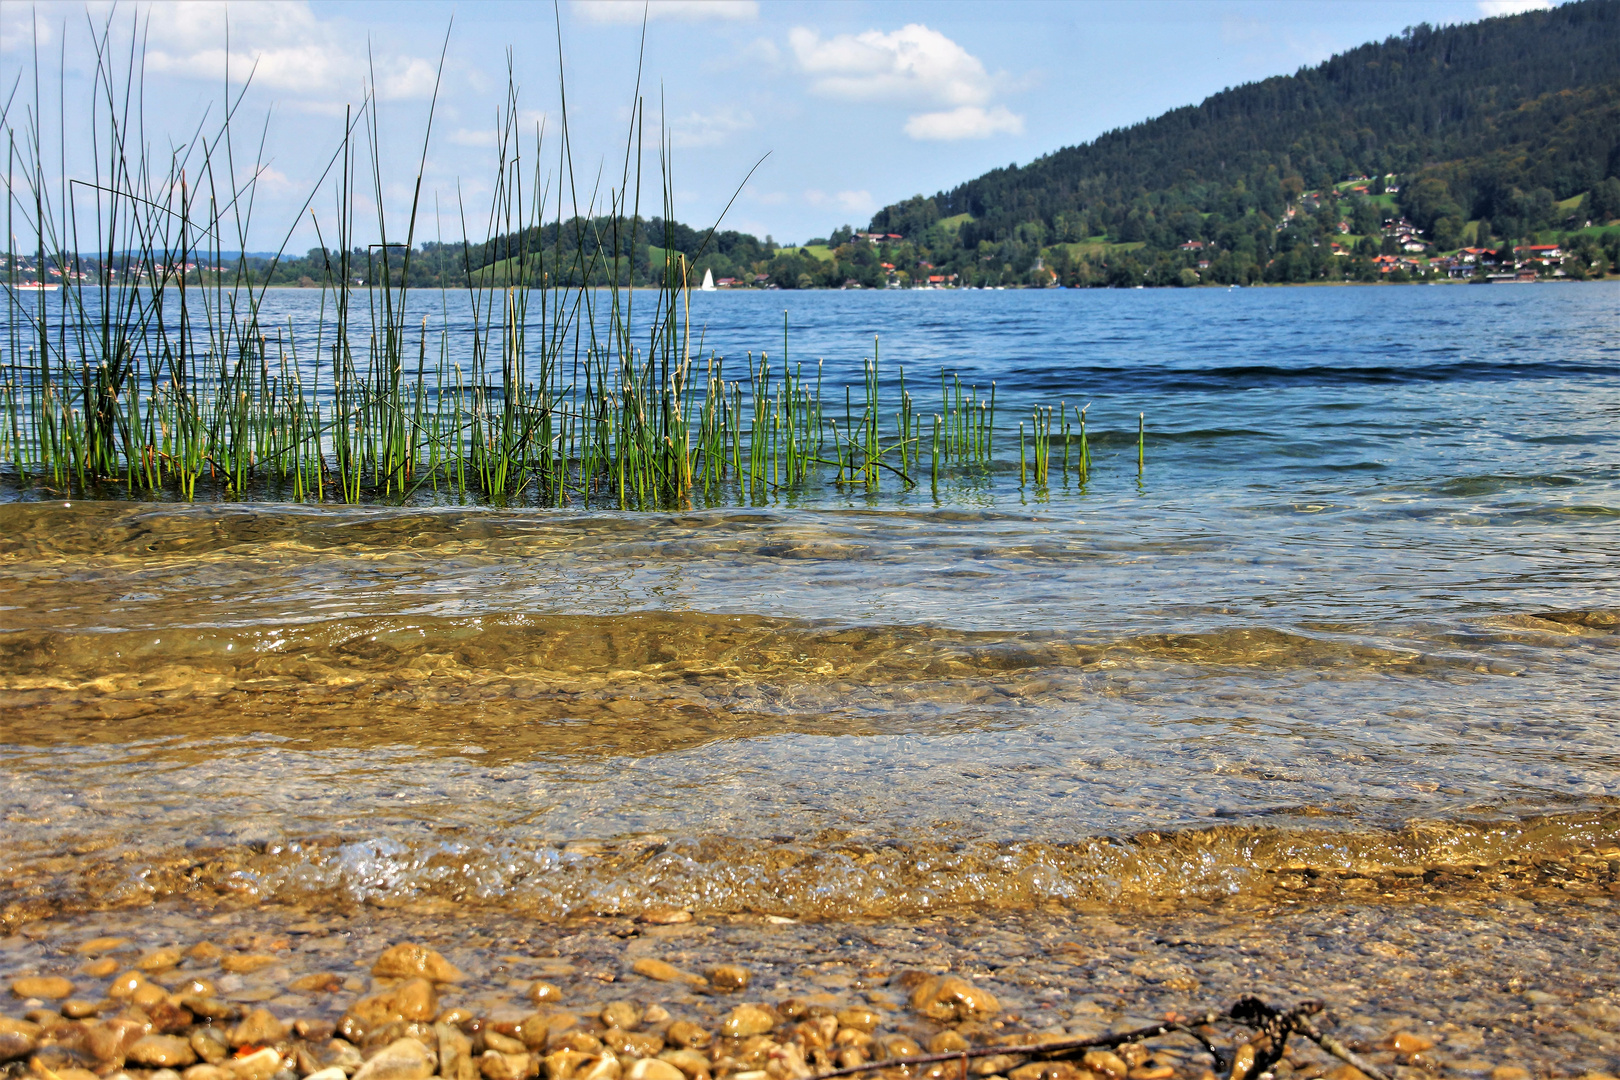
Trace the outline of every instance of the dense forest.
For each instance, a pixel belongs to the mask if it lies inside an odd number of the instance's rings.
[[[1224,91],[1202,102],[1019,166],[999,169],[932,197],[919,196],[883,209],[871,221],[870,233],[904,237],[883,261],[932,263],[928,274],[967,283],[1160,284],[1377,277],[1397,254],[1425,248],[1412,270],[1426,269],[1427,257],[1468,244],[1504,250],[1558,233],[1577,256],[1575,274],[1613,264],[1613,235],[1584,230],[1620,215],[1620,1],[1586,0],[1556,8],[1438,29],[1424,25],[1334,57],[1317,67]]]

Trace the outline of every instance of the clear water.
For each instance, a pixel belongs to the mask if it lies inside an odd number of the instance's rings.
[[[61,501],[39,491],[0,505],[0,802],[9,852],[0,902],[43,898],[63,908],[176,893],[245,892],[263,898],[452,898],[526,912],[630,911],[668,901],[712,911],[906,915],[944,906],[1025,906],[1053,900],[1118,905],[1242,894],[1279,867],[1382,868],[1484,862],[1611,843],[1620,832],[1620,600],[1620,285],[1092,292],[720,294],[693,297],[707,350],[777,352],[787,308],[790,363],[826,358],[826,393],[855,376],[878,334],[884,372],[928,405],[943,366],[1005,401],[997,469],[930,489],[803,493],[751,507],[634,513],[439,506],[401,508]],[[1015,421],[1022,406],[1060,399],[1090,406],[1096,463],[1088,484],[1056,471],[1045,490],[1018,484]],[[272,292],[269,318],[308,318],[311,297]],[[1147,467],[1136,470],[1136,415],[1147,413]]]

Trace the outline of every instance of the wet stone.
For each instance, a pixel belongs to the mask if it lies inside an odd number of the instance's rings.
[[[634,1003],[626,1001],[617,1001],[606,1005],[599,1016],[605,1027],[632,1030],[640,1024],[642,1017],[642,1012]]]
[[[775,1027],[778,1018],[774,1013],[758,1005],[745,1004],[736,1007],[726,1016],[721,1025],[721,1032],[728,1037],[739,1038],[767,1033]]]
[[[20,998],[33,998],[51,1000],[66,998],[73,993],[74,985],[68,979],[57,976],[26,976],[13,981],[11,985],[12,994]]]
[[[462,973],[435,950],[418,944],[402,943],[389,948],[377,960],[372,967],[372,974],[384,977],[407,979],[421,978],[436,983],[456,982],[462,979]]]
[[[278,1018],[267,1009],[259,1008],[251,1011],[229,1032],[228,1041],[232,1047],[253,1046],[262,1046],[277,1042],[286,1036],[286,1028]]]
[[[966,1020],[996,1014],[1000,1009],[999,1001],[992,993],[956,976],[937,976],[926,979],[915,987],[910,998],[911,1008],[927,1018],[941,1022]]]
[[[197,1056],[188,1040],[175,1036],[158,1034],[144,1036],[131,1045],[126,1054],[126,1059],[129,1063],[150,1068],[172,1068],[188,1066],[196,1062]]]
[[[710,968],[706,973],[708,981],[718,990],[727,991],[739,991],[747,988],[751,979],[751,974],[746,968],[733,964],[724,964]]]
[[[354,1075],[355,1080],[424,1080],[433,1074],[437,1066],[436,1055],[421,1042],[412,1038],[401,1038],[389,1044],[368,1060]]]

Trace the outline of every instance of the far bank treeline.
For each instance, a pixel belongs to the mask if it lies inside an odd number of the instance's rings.
[[[472,244],[427,242],[412,250],[368,248],[246,260],[226,267],[184,267],[234,277],[245,267],[255,283],[313,287],[335,282],[455,287],[512,283],[658,285],[683,271],[694,286],[710,274],[721,287],[1138,286],[1480,277],[1532,266],[1544,275],[1590,278],[1620,268],[1620,0],[1580,0],[1559,7],[1437,29],[1425,25],[1339,55],[1314,68],[1245,85],[1024,165],[998,169],[931,197],[919,195],[879,210],[864,233],[847,226],[799,246],[734,231],[695,228],[664,218],[575,217]],[[111,277],[178,274],[180,266],[113,266]],[[25,276],[36,270],[26,256],[18,260]],[[104,273],[93,261],[78,272]]]

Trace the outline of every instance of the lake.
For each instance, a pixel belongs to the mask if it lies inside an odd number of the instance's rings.
[[[647,512],[464,505],[366,506],[85,501],[35,491],[0,504],[0,773],[6,844],[0,899],[11,928],[44,926],[0,964],[42,963],[94,931],[181,937],[217,918],[273,936],[310,917],[343,923],[356,946],[390,937],[388,918],[459,942],[463,965],[492,971],[515,930],[549,947],[594,925],[584,979],[622,954],[611,928],[673,905],[720,929],[686,948],[750,955],[796,993],[808,950],[835,972],[939,943],[946,963],[997,972],[985,935],[1015,934],[1035,982],[1001,979],[1031,1017],[1079,1000],[1063,974],[1162,1005],[1254,984],[1284,997],[1330,984],[1375,1027],[1436,997],[1502,1011],[1525,989],[1614,985],[1617,951],[1568,954],[1559,921],[1620,941],[1613,897],[1620,860],[1620,284],[1213,290],[694,294],[704,354],[780,353],[785,309],[790,364],[823,362],[828,388],[856,381],[877,337],[882,379],[938,411],[940,368],[999,395],[995,465],[931,486],[812,490]],[[1035,401],[1089,406],[1093,469],[1020,482],[1017,425]],[[1336,970],[1327,983],[1299,971],[1245,977],[1244,940]],[[1499,1035],[1614,1068],[1618,1053],[1537,1033],[1527,1017]],[[1372,975],[1343,926],[1406,952]],[[269,294],[268,321],[309,318],[311,297],[293,289]],[[1412,936],[1474,958],[1447,969]],[[1211,943],[1201,961],[1162,942],[1201,935]],[[1129,967],[1160,962],[1187,969],[1190,984]]]

